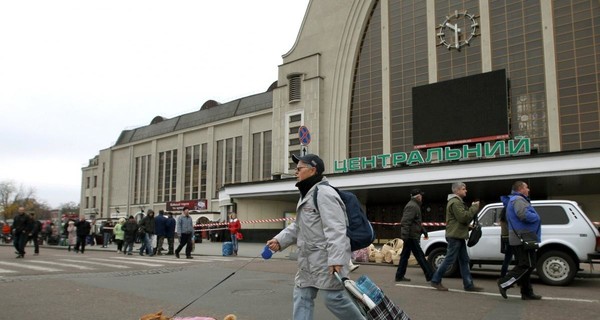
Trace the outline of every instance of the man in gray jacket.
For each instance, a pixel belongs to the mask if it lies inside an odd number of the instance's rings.
[[[327,185],[327,179],[322,176],[324,169],[324,163],[317,155],[307,154],[303,156],[292,156],[293,161],[297,164],[296,171],[297,185],[302,197],[298,200],[296,220],[266,243],[272,251],[280,251],[293,244],[297,244],[298,250],[298,269],[295,279],[295,287],[293,293],[293,320],[302,320],[313,319],[314,301],[320,289],[325,293],[325,303],[328,309],[339,319],[364,319],[358,308],[353,302],[333,273],[337,272],[342,278],[348,274],[349,262],[351,258],[350,241],[346,234],[346,217],[344,204],[335,190]],[[318,186],[317,209],[314,205],[314,193]]]

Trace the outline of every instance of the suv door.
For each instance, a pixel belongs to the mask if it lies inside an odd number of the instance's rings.
[[[489,207],[486,211],[479,213],[478,219],[482,228],[482,236],[478,243],[475,246],[468,248],[469,255],[472,260],[493,260],[502,261],[505,255],[500,252],[501,234],[501,229],[499,221],[499,216],[503,206],[498,206],[496,207]]]

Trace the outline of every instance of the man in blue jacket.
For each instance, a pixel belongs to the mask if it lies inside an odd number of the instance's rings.
[[[165,217],[164,212],[163,210],[159,210],[159,214],[155,218],[155,233],[157,237],[157,244],[155,249],[154,247],[154,253],[158,255],[162,255],[163,245],[165,239],[167,234],[167,217]]]
[[[509,243],[513,250],[516,261],[516,266],[503,277],[498,280],[498,285],[500,293],[504,299],[507,299],[506,291],[516,283],[520,286],[522,300],[540,300],[542,297],[534,293],[531,285],[530,276],[535,267],[536,261],[536,250],[525,250],[520,237],[530,235],[540,242],[541,238],[541,221],[539,216],[531,204],[529,196],[530,189],[526,183],[522,181],[518,181],[513,184],[511,196],[501,198],[506,207],[506,217],[508,225],[509,235]]]

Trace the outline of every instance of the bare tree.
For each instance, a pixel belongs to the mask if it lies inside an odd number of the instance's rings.
[[[15,194],[17,190],[14,181],[6,180],[8,181],[0,181],[0,219],[3,221],[5,221],[7,217],[7,211],[10,210],[11,204],[13,203],[12,199]]]

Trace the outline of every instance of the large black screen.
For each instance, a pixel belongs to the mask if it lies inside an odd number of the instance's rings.
[[[508,138],[509,131],[508,110],[508,93],[506,73],[504,69],[412,88],[413,106],[413,141],[416,148],[423,148],[456,144],[464,144],[481,141]]]

